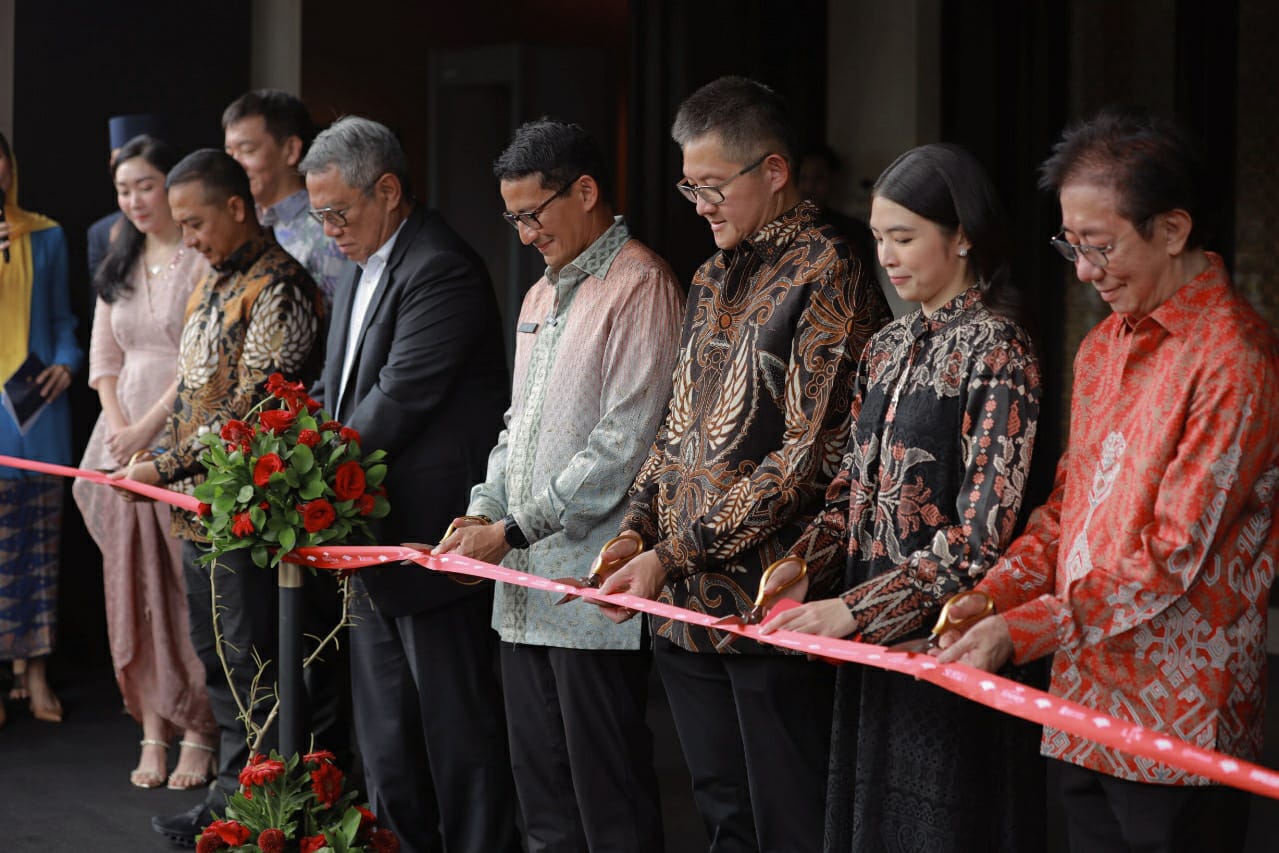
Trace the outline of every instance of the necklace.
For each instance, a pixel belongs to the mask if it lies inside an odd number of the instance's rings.
[[[158,275],[161,271],[163,265],[148,265],[147,269],[150,275],[154,276]]]

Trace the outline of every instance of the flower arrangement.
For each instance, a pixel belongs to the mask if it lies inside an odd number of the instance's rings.
[[[355,791],[343,792],[344,777],[331,752],[321,751],[290,757],[287,761],[274,751],[270,755],[256,754],[239,774],[240,790],[228,799],[225,816],[206,827],[197,841],[197,853],[226,850],[235,853],[398,853],[400,842],[390,830],[376,827],[376,818],[367,808],[354,805]]]
[[[270,396],[248,413],[245,421],[229,420],[218,433],[207,432],[199,438],[209,449],[201,457],[209,476],[193,492],[200,504],[198,513],[212,547],[208,560],[225,551],[248,548],[256,566],[275,566],[289,550],[359,537],[369,539],[369,519],[382,518],[390,511],[382,481],[386,473],[383,450],[362,456],[359,433],[331,419],[305,392],[302,383],[290,383],[279,373],[270,375],[265,386]]]

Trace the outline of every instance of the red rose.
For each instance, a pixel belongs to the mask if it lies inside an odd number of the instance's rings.
[[[312,448],[316,447],[319,443],[321,438],[318,432],[308,429],[304,429],[300,431],[297,439],[299,444]]]
[[[249,452],[252,440],[256,434],[255,428],[242,421],[232,420],[226,423],[220,433],[220,437],[232,445],[238,445],[245,453]]]
[[[331,420],[323,422],[319,426],[320,431],[337,431],[343,428],[342,423]]]
[[[293,425],[297,415],[290,410],[276,409],[261,412],[259,419],[264,429],[277,435],[288,430]]]
[[[196,853],[212,853],[217,850],[226,848],[227,845],[217,836],[209,833],[205,833],[200,836],[196,846]]]
[[[367,516],[372,513],[376,506],[375,497],[367,492],[359,497],[357,505],[360,516]]]
[[[266,785],[278,779],[286,770],[283,761],[271,759],[264,755],[260,754],[254,756],[239,775],[239,782],[241,786],[246,787]]]
[[[249,512],[236,513],[233,517],[232,532],[234,536],[241,538],[246,537],[254,533],[256,529]]]
[[[268,453],[261,457],[255,465],[253,475],[254,484],[259,487],[264,487],[268,485],[270,476],[275,473],[284,471],[286,466],[282,458],[277,453]]]
[[[342,427],[339,431],[339,435],[342,441],[360,443],[361,441],[360,434],[354,429],[347,427]]]
[[[332,524],[336,517],[335,510],[329,501],[321,498],[304,504],[298,507],[302,514],[305,528],[308,532],[313,533],[326,529]]]
[[[328,845],[324,835],[321,834],[307,837],[300,840],[299,853],[313,853]]]
[[[310,773],[312,788],[318,802],[327,808],[332,806],[342,794],[343,772],[333,764],[325,762],[320,764],[317,768]]]
[[[363,830],[375,826],[377,821],[376,816],[369,810],[360,806],[354,806],[361,816],[360,829]]]
[[[359,462],[354,460],[349,460],[339,465],[335,473],[334,490],[339,501],[354,500],[360,497],[365,491],[365,474]],[[354,440],[358,441],[358,437]]]
[[[203,502],[199,502],[197,508],[197,516],[200,518],[204,518],[209,516],[211,512],[211,506],[208,504]]]
[[[304,401],[304,404],[308,411],[308,413],[314,415],[321,409],[321,404],[317,401],[307,396]]]
[[[335,763],[336,757],[331,751],[325,750],[319,750],[314,752],[308,753],[303,756],[303,763],[308,764],[313,762],[320,763]]]
[[[287,382],[281,373],[273,373],[266,382],[266,390],[275,397],[284,401],[291,412],[296,413],[305,405],[306,398],[304,385],[300,382]]]
[[[238,822],[231,820],[220,820],[212,822],[204,831],[203,835],[213,835],[219,838],[227,847],[238,847],[247,842],[250,836],[250,831]]]
[[[398,839],[389,829],[382,828],[374,831],[370,837],[370,843],[375,853],[398,853],[400,846]]]
[[[269,828],[262,831],[257,840],[257,844],[263,853],[283,853],[286,842],[286,837],[282,830],[275,828]]]

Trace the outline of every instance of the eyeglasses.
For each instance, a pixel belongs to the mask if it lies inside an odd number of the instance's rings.
[[[327,224],[337,228],[345,228],[348,224],[346,213],[350,210],[350,206],[340,209],[329,207],[315,209],[311,209],[307,212],[312,219],[323,226]]]
[[[676,184],[676,189],[691,203],[696,204],[699,199],[713,205],[718,205],[723,203],[725,199],[723,189],[738,177],[752,171],[764,162],[770,154],[766,153],[757,160],[746,166],[721,184],[715,185],[693,185],[683,181]]]
[[[1081,256],[1094,266],[1098,268],[1105,268],[1108,263],[1107,253],[1112,252],[1116,245],[1112,243],[1105,246],[1100,246],[1072,243],[1065,239],[1065,231],[1049,239],[1050,243],[1064,259],[1073,264]]]
[[[518,230],[521,224],[530,230],[539,231],[542,227],[537,217],[555,200],[568,192],[582,175],[579,175],[568,182],[555,193],[544,201],[531,211],[521,212],[503,211],[502,216],[514,229]]]

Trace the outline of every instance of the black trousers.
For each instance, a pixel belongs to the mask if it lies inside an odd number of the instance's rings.
[[[182,552],[193,646],[205,669],[206,686],[215,720],[221,729],[217,785],[211,789],[206,803],[220,814],[225,809],[225,798],[238,790],[238,775],[249,759],[246,732],[216,649],[213,629],[211,587],[218,597],[219,625],[224,641],[224,653],[239,697],[249,702],[251,683],[258,670],[253,651],[268,663],[259,684],[275,685],[278,641],[278,572],[253,565],[248,549],[224,553],[212,567],[197,562],[206,549],[186,540]],[[305,684],[309,706],[306,717],[317,748],[331,749],[340,757],[349,751],[349,720],[342,712],[340,685],[344,682],[332,663],[340,655],[331,651],[307,671]],[[306,633],[321,636],[331,630],[340,611],[331,577],[305,577],[308,612],[303,621]],[[262,693],[253,709],[253,720],[261,726],[274,702],[274,694]],[[259,747],[263,753],[278,748],[278,727],[274,723]]]
[[[657,779],[653,764],[652,736],[645,720],[651,654],[647,651],[597,651],[501,643],[501,664],[513,773],[522,813],[527,853],[575,853],[589,851],[659,853],[664,849]]]
[[[1223,853],[1236,853],[1244,849],[1250,801],[1248,793],[1224,786],[1181,786],[1148,784],[1121,779],[1064,762],[1054,762],[1059,775],[1059,791],[1066,816],[1071,853]]]
[[[380,823],[398,835],[403,853],[455,853],[519,851],[514,800],[500,687],[496,675],[496,634],[489,628],[492,594],[476,593],[429,611],[398,617],[384,616],[366,595],[357,594],[351,631],[351,675],[356,736],[363,757],[367,797]],[[364,591],[356,577],[357,593]]]
[[[788,853],[821,851],[835,671],[831,665],[792,655],[690,653],[659,637],[655,641],[655,656],[692,781],[694,798],[710,841],[710,853],[753,851]]]

